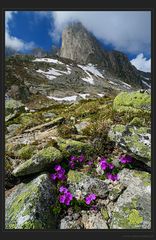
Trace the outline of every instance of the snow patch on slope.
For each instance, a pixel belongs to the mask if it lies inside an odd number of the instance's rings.
[[[63,64],[63,63],[55,59],[49,58],[37,58],[31,62],[45,62],[57,64]]]
[[[46,96],[50,99],[53,99],[57,101],[62,101],[60,102],[65,101],[76,101],[77,96],[75,95],[71,96],[69,96],[61,98],[60,97]]]
[[[82,78],[82,80],[87,82],[93,85],[94,85],[94,81],[93,78],[90,73],[91,73],[97,77],[99,77],[103,78],[103,75],[97,70],[95,66],[90,63],[89,64],[85,66],[81,65],[78,65],[78,67],[80,67],[83,71],[84,69],[84,72],[89,76],[86,78]]]
[[[148,87],[151,88],[151,86],[149,84],[142,80],[143,84],[144,84]]]
[[[97,93],[98,96],[103,97],[104,95],[105,94],[99,93]]]
[[[99,77],[103,78],[103,75],[99,72],[95,66],[90,63],[89,64],[85,66],[81,65],[77,65],[84,70],[84,71],[88,73],[87,71],[88,71],[94,75]]]
[[[71,70],[68,66],[67,69],[67,71],[55,70],[57,69],[52,68],[47,71],[43,71],[40,69],[36,70],[36,72],[40,73],[50,80],[52,80],[56,78],[58,76],[60,76],[64,74],[68,75],[71,74]]]
[[[84,99],[86,99],[87,96],[90,96],[90,94],[79,94],[79,96],[80,96]]]

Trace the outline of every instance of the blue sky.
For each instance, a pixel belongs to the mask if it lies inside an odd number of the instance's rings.
[[[128,56],[130,60],[136,60],[132,62],[140,67],[143,65],[145,70],[149,70],[150,64],[151,31],[150,12],[145,11],[143,12],[130,11],[126,12],[113,11],[109,12],[103,11],[98,12],[70,11],[41,12],[33,11],[7,11],[5,17],[5,42],[6,46],[21,52],[30,52],[33,48],[38,47],[42,48],[47,51],[49,51],[53,45],[61,46],[61,35],[64,28],[69,22],[77,20],[82,22],[82,23],[88,30],[92,32],[105,48],[109,50],[114,49],[124,52]]]

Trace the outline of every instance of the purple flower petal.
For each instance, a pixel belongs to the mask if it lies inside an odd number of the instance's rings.
[[[108,174],[106,175],[108,179],[112,180],[113,181],[119,180],[119,178],[118,174],[114,174],[114,175],[110,173],[106,173]]]
[[[90,197],[86,197],[85,201],[87,205],[89,205],[91,201]]]
[[[50,178],[53,180],[56,180],[57,178],[56,174],[50,174]]]
[[[121,155],[119,158],[119,161],[124,164],[129,163],[131,163],[133,160],[131,156],[126,156],[128,155],[124,156]]]
[[[60,195],[59,197],[59,201],[60,203],[64,203],[66,198],[65,195]]]
[[[66,193],[66,198],[70,200],[74,199],[73,198],[72,194],[69,192]]]
[[[91,201],[96,199],[96,195],[94,194],[90,194],[86,197],[85,201],[88,206],[91,202]]]
[[[84,155],[81,155],[78,159],[79,162],[83,162],[85,159]]]
[[[111,163],[108,163],[108,167],[111,169],[115,168],[113,167],[115,166]]]
[[[66,187],[62,186],[61,186],[59,190],[59,192],[66,194],[68,191],[68,189]]]
[[[60,171],[61,170],[61,166],[59,165],[57,165],[54,167],[55,171]]]
[[[70,205],[70,199],[68,199],[66,198],[64,203],[68,206]]]
[[[72,161],[77,161],[77,157],[75,156],[71,156],[70,159]]]
[[[102,170],[106,170],[108,166],[108,164],[104,162],[100,162],[100,165]]]
[[[75,163],[73,162],[69,162],[69,165],[71,169],[74,169],[75,165]]]
[[[62,168],[57,172],[63,174],[64,175],[65,174],[65,170],[66,169]]]
[[[95,200],[96,199],[96,195],[94,194],[90,194],[91,200]]]
[[[107,159],[103,157],[101,157],[100,162],[102,162],[107,163]]]

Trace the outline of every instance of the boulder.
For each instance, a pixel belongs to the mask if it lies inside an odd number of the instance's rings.
[[[83,121],[75,125],[76,128],[78,133],[82,134],[84,129],[88,126],[89,126],[89,122],[85,121]]]
[[[17,134],[18,128],[19,130],[22,125],[20,124],[12,124],[8,126],[7,129],[7,130],[9,137],[13,136]]]
[[[72,155],[79,155],[83,154],[87,157],[88,156],[92,156],[94,153],[95,152],[93,147],[90,143],[86,143],[69,139],[65,140],[67,139],[58,138],[60,139],[57,139],[57,142],[60,150],[63,154],[64,157],[68,157]]]
[[[144,112],[145,113],[150,113],[151,109],[151,96],[147,93],[146,92],[142,93],[138,92],[134,91],[136,92],[132,92],[126,93],[128,92],[122,92],[115,97],[113,104],[113,109],[118,112],[123,112],[140,113]]]
[[[111,140],[117,143],[124,151],[138,160],[139,160],[145,163],[146,165],[151,166],[151,136],[150,129],[146,127],[137,127],[129,125],[125,126],[126,125],[113,125],[110,130],[108,134],[108,135],[110,139]]]
[[[88,211],[82,211],[79,213],[79,217],[78,219],[74,219],[74,214],[71,216],[67,216],[62,219],[60,225],[60,229],[95,229],[108,229],[108,227],[105,220],[100,212]]]
[[[17,177],[18,176],[23,176],[39,172],[46,170],[49,167],[54,164],[54,163],[57,159],[58,162],[62,160],[62,155],[60,151],[55,148],[51,146],[41,150],[30,159],[26,161],[18,166],[13,170],[13,175]]]
[[[25,112],[25,108],[24,104],[19,101],[12,99],[9,99],[5,100],[5,113],[6,115],[18,113],[21,114],[19,113]]]
[[[42,113],[42,116],[45,118],[55,118],[56,116],[56,114],[52,112],[46,112]]]
[[[77,194],[78,194],[80,199],[84,199],[86,195],[87,195],[91,193],[97,194],[95,195],[100,198],[105,198],[108,194],[108,185],[103,181],[97,178],[94,178],[86,175],[86,174],[79,172],[75,170],[71,170],[68,172],[67,183],[69,184],[69,188],[73,195],[73,196],[77,198]]]
[[[150,229],[151,227],[151,178],[150,174],[146,172],[133,170],[124,169],[119,173],[120,181],[120,182],[124,184],[126,186],[126,190],[121,194],[117,200],[117,202],[115,202],[111,219],[110,229]]]
[[[14,187],[11,192],[6,198],[5,207],[5,229],[52,229],[56,228],[55,224],[55,220],[51,212],[50,208],[55,200],[55,188],[49,178],[47,174],[44,173],[28,183],[22,183]]]
[[[15,156],[19,157],[18,158],[26,160],[26,159],[30,159],[33,155],[35,151],[35,146],[34,145],[30,145],[28,144],[24,146],[15,152]]]

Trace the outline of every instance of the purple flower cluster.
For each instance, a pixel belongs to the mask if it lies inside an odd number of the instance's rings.
[[[100,165],[102,170],[106,171],[106,175],[107,179],[109,179],[113,181],[118,180],[119,180],[119,178],[118,174],[116,174],[112,173],[115,168],[115,166],[111,163],[107,162],[107,159],[103,157],[100,159]]]
[[[56,180],[62,180],[62,181],[66,179],[65,174],[65,169],[63,168],[59,165],[55,165],[54,169],[55,171],[55,173],[54,174],[50,174],[50,178],[55,181]]]
[[[118,174],[107,173],[106,175],[108,179],[112,180],[113,181],[119,180],[119,178]]]
[[[61,186],[59,190],[59,191],[61,194],[59,197],[59,202],[68,206],[69,206],[71,201],[73,198],[72,194],[70,192],[66,187],[62,186]]]
[[[88,206],[91,202],[92,201],[96,199],[96,195],[92,193],[93,194],[89,194],[86,198],[85,201]]]
[[[69,165],[71,169],[74,169],[77,164],[79,164],[83,163],[85,159],[84,155],[80,155],[79,157],[73,156],[70,157]]]
[[[133,163],[132,162],[133,160],[131,156],[126,155],[126,156],[121,155],[119,158],[119,161],[123,164]]]
[[[115,166],[111,163],[108,163],[106,158],[102,157],[100,160],[100,165],[102,170],[110,169],[111,171],[114,167]]]

